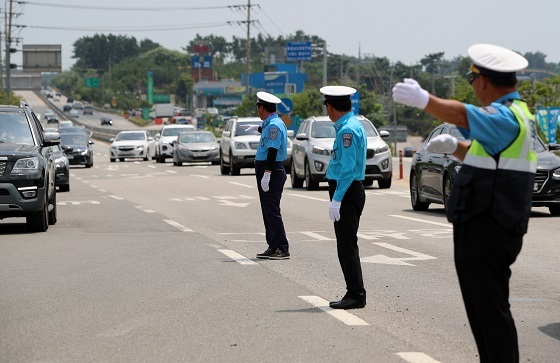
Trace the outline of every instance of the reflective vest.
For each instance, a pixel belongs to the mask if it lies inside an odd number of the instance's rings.
[[[534,150],[534,130],[533,117],[524,101],[514,100],[507,105],[513,113],[519,125],[519,133],[511,144],[497,155],[491,156],[477,140],[473,140],[464,160],[463,165],[454,182],[454,187],[448,203],[447,214],[449,222],[465,222],[485,212],[490,212],[492,217],[503,227],[517,234],[522,234],[526,233],[532,202],[532,194],[537,163],[537,156]]]

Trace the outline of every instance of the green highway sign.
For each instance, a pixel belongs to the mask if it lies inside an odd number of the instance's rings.
[[[99,77],[93,77],[89,78],[86,78],[84,79],[85,83],[85,87],[94,88],[99,88],[100,84],[100,82]]]

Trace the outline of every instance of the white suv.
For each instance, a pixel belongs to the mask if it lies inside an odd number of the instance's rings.
[[[320,182],[326,181],[326,173],[335,136],[335,131],[332,121],[326,116],[313,116],[303,121],[298,130],[292,147],[290,175],[292,188],[301,188],[305,180],[307,190],[317,189]],[[364,127],[367,137],[367,148],[365,178],[363,184],[370,187],[376,179],[380,189],[390,188],[392,179],[392,157],[388,144],[381,138],[387,138],[390,134],[386,131],[378,132],[370,121],[362,116],[356,116]]]
[[[256,128],[247,132],[247,128],[252,125],[258,126],[262,126],[262,120],[257,117],[244,117],[242,118],[234,117],[228,120],[222,132],[222,137],[220,143],[220,171],[222,175],[228,175],[231,171],[231,175],[240,175],[240,168],[254,168],[254,161],[259,144],[261,135]]]
[[[187,131],[195,131],[194,125],[182,124],[164,125],[160,132],[155,135],[155,159],[157,163],[164,163],[166,158],[172,158],[173,148],[172,142],[177,140],[179,133]]]

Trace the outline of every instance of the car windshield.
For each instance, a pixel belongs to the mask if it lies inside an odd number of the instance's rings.
[[[144,140],[146,139],[145,134],[146,133],[141,132],[137,132],[135,133],[124,133],[118,134],[115,140],[116,141],[127,141]]]
[[[180,143],[203,143],[214,142],[215,140],[214,136],[210,133],[185,133],[181,135]]]
[[[542,152],[547,151],[547,149],[541,139],[537,137],[537,138],[534,139],[534,147],[536,152]]]
[[[373,126],[371,122],[367,120],[360,120],[364,128],[367,137],[374,137],[378,136],[378,134],[376,130]]]
[[[24,114],[19,112],[13,112],[11,113],[0,113],[0,142],[22,144],[33,144],[33,140],[31,130],[29,127],[27,120]]]
[[[86,145],[88,144],[86,139],[84,135],[76,134],[61,134],[60,136],[62,145]]]
[[[236,127],[235,134],[236,136],[249,135],[260,135],[260,134],[256,128],[250,130],[246,130],[251,126],[257,126],[257,127],[262,125],[262,121],[245,121],[241,122],[238,122]]]
[[[180,127],[176,127],[174,128],[164,128],[162,131],[161,137],[162,136],[167,136],[165,137],[173,136],[177,136],[182,132],[189,131],[193,131],[192,129],[187,127],[183,127],[179,128]]]
[[[335,130],[331,121],[319,121],[313,123],[310,136],[314,138],[335,138]]]

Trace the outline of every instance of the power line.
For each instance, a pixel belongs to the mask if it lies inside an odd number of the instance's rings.
[[[26,1],[18,1],[15,3],[22,5],[30,5],[50,7],[67,8],[71,9],[90,10],[98,10],[103,11],[107,10],[112,11],[116,10],[121,11],[183,11],[187,10],[189,11],[208,10],[225,9],[237,6],[239,5],[225,6],[217,6],[195,7],[126,7],[102,7],[98,6],[78,5],[59,4],[53,3],[42,3]]]
[[[164,31],[181,30],[190,29],[207,28],[225,26],[229,26],[233,22],[225,21],[227,22],[208,23],[185,25],[167,25],[145,26],[116,27],[69,27],[47,26],[32,25],[24,26],[17,26],[22,27],[37,29],[72,31],[127,31],[131,32],[140,31]]]

